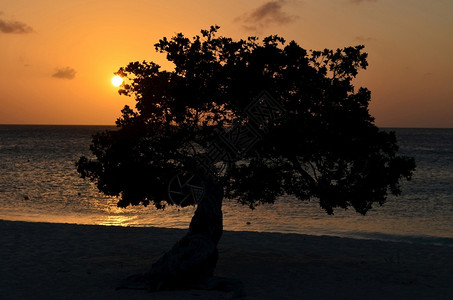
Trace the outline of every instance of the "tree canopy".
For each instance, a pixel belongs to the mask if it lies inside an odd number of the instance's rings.
[[[367,67],[367,56],[362,45],[335,50],[307,51],[293,41],[288,43],[281,37],[273,35],[260,40],[255,37],[238,40],[217,35],[219,26],[212,26],[191,39],[180,33],[169,39],[163,37],[155,46],[156,51],[166,54],[166,59],[174,64],[174,70],[163,70],[154,62],[133,62],[115,72],[125,79],[119,93],[136,98],[136,108],[125,107],[116,123],[117,129],[98,133],[94,136],[91,148],[94,158],[81,157],[77,163],[78,173],[95,182],[100,191],[119,198],[118,206],[152,204],[161,209],[167,201],[167,184],[177,173],[192,172],[203,176],[199,164],[211,156],[214,147],[224,143],[216,158],[209,167],[223,186],[226,198],[232,198],[252,207],[261,203],[273,203],[278,196],[285,194],[293,195],[301,200],[316,199],[327,213],[332,214],[334,209],[352,207],[363,215],[376,204],[382,205],[389,194],[399,195],[401,191],[400,180],[410,179],[416,164],[412,158],[399,155],[395,133],[378,129],[368,109],[372,93],[366,88],[354,88],[352,82],[360,70]],[[250,112],[250,103],[259,100],[264,90],[266,99],[274,101],[273,107],[255,106],[261,114],[261,127],[244,133],[244,129],[257,124]],[[230,149],[225,141],[235,137],[250,146],[245,151]]]

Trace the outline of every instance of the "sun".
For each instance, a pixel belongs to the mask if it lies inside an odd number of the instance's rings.
[[[122,77],[121,77],[117,75],[113,77],[111,81],[112,83],[115,87],[119,87],[122,83],[123,81]]]

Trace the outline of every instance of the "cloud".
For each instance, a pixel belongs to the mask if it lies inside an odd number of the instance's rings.
[[[0,31],[1,33],[10,34],[24,34],[33,32],[33,31],[32,27],[31,27],[26,24],[22,22],[16,21],[7,21],[0,19]]]
[[[250,13],[246,13],[235,19],[238,21],[242,22],[244,28],[251,30],[257,30],[266,26],[270,24],[274,24],[281,25],[289,23],[298,18],[295,16],[289,15],[283,11],[283,6],[288,2],[285,0],[272,0],[267,2],[266,2],[258,7]]]
[[[58,68],[54,74],[53,73],[52,77],[62,79],[70,79],[68,80],[74,79],[77,72],[76,73],[75,69],[68,67],[64,67],[66,68]]]

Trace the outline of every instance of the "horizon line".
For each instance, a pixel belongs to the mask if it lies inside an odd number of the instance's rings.
[[[31,123],[22,124],[18,123],[0,123],[0,126],[74,126],[81,126],[79,127],[86,126],[107,126],[116,127],[116,124],[54,124],[40,123],[42,124],[36,123],[37,124]],[[402,129],[453,129],[453,127],[422,127],[416,126],[418,127],[400,126],[377,126],[376,124],[376,127],[381,128]]]

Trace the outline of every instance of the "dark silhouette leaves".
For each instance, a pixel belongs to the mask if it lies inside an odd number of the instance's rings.
[[[247,105],[265,89],[284,110],[284,117],[268,120],[266,133],[261,133],[259,140],[251,149],[231,161],[232,155],[225,155],[211,166],[225,190],[225,195],[253,208],[261,203],[273,203],[279,195],[290,194],[302,200],[316,199],[329,215],[337,208],[353,207],[357,212],[364,214],[375,205],[384,204],[388,194],[398,195],[401,191],[400,184],[401,179],[410,179],[415,166],[414,159],[398,155],[398,147],[394,133],[378,130],[368,110],[371,95],[369,90],[362,87],[355,89],[352,82],[360,70],[367,67],[367,53],[363,52],[363,46],[347,47],[343,49],[316,51],[307,51],[293,41],[288,42],[276,35],[264,38],[262,43],[254,36],[241,41],[217,35],[219,26],[213,26],[190,39],[180,33],[169,39],[164,37],[155,45],[156,51],[166,54],[168,60],[174,64],[174,71],[165,71],[153,62],[133,62],[115,72],[126,80],[118,92],[136,98],[135,109],[126,106],[117,122],[117,130],[102,132],[94,136],[92,145],[93,159],[82,157],[76,165],[82,177],[90,178],[104,194],[120,197],[118,205],[123,206],[151,203],[161,209],[167,198],[167,184],[175,174],[191,172],[207,176],[196,160],[207,156],[216,138],[232,128],[238,122],[244,126],[253,121],[245,112]]]

